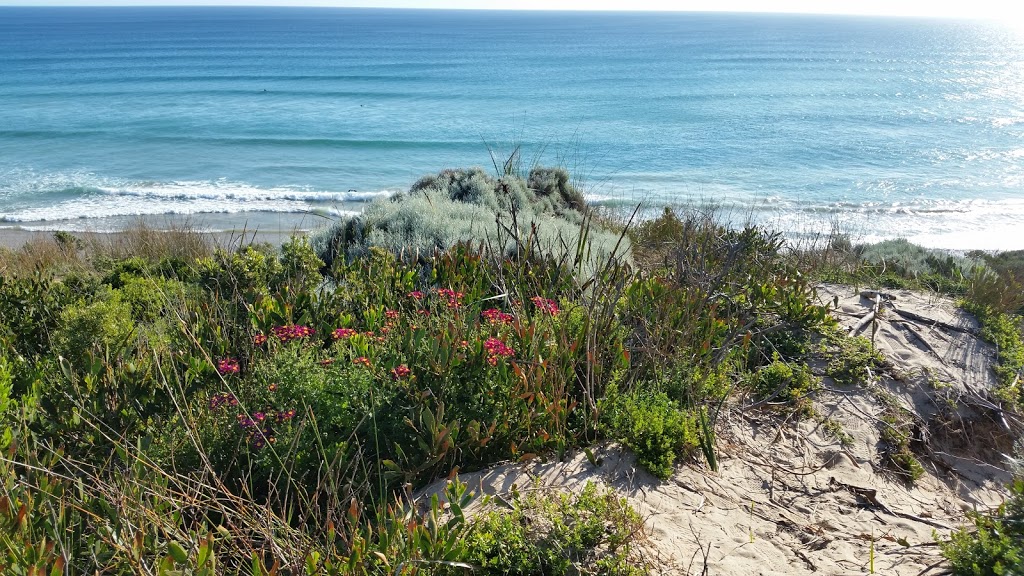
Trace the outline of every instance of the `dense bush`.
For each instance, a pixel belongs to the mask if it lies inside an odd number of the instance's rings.
[[[870,340],[861,336],[848,337],[835,330],[826,331],[824,343],[827,365],[825,371],[826,375],[830,377],[838,384],[844,386],[851,386],[869,383],[873,374],[877,373],[885,364],[884,356],[874,348]]]
[[[954,574],[958,576],[1013,576],[1024,572],[1024,479],[1019,479],[1010,484],[1010,498],[989,515],[972,513],[973,529],[963,528],[954,532],[949,541],[939,542],[943,553],[949,561]]]
[[[511,174],[495,179],[478,168],[466,170],[446,170],[420,179],[405,193],[371,203],[362,214],[344,220],[315,241],[319,254],[329,266],[338,257],[352,258],[364,256],[371,247],[379,247],[408,259],[424,259],[462,243],[487,246],[491,253],[520,256],[532,251],[550,255],[557,261],[571,263],[581,259],[585,274],[590,275],[613,254],[620,239],[617,234],[604,230],[590,222],[582,195],[569,182],[568,174],[562,169],[534,168],[525,179]]]
[[[769,364],[759,368],[754,374],[753,389],[757,397],[762,401],[782,404],[802,415],[807,416],[812,412],[812,405],[809,395],[819,388],[819,383],[809,367],[803,364],[793,364],[776,360]]]
[[[1001,385],[997,393],[1003,401],[1007,402],[1012,406],[1024,407],[1024,384],[1021,379],[1024,375],[1024,319],[972,301],[968,301],[964,303],[966,309],[976,314],[981,324],[981,337],[996,347],[996,362],[994,368]]]
[[[563,494],[543,495],[533,490],[512,494],[512,510],[496,509],[485,514],[468,537],[468,559],[485,574],[528,575],[541,574],[555,576],[578,574],[636,576],[647,573],[639,555],[638,536],[642,531],[643,519],[613,492],[602,490],[589,482],[578,495]]]
[[[665,479],[672,475],[677,458],[691,457],[697,452],[699,445],[696,416],[683,410],[664,393],[653,394],[647,391],[637,391],[627,395],[612,395],[605,409],[610,434],[635,452],[639,463],[657,477]]]

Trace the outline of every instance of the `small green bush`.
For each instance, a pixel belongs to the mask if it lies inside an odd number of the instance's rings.
[[[319,273],[324,264],[315,252],[309,239],[304,236],[294,236],[281,245],[281,254],[280,259],[281,265],[280,278],[272,279],[271,284],[287,285],[293,292],[314,291],[323,281],[323,276]]]
[[[962,528],[952,533],[950,540],[940,543],[941,552],[949,561],[954,574],[958,576],[1015,576],[1024,573],[1024,479],[1018,479],[1010,484],[1010,498],[990,515],[970,513],[974,529]]]
[[[579,494],[543,494],[532,489],[524,495],[513,493],[511,510],[498,509],[488,512],[475,522],[469,538],[469,562],[484,574],[517,575],[544,575],[557,576],[581,574],[639,576],[648,573],[643,564],[637,560],[637,540],[643,532],[643,519],[611,490],[602,490],[592,483],[588,483]]]
[[[977,315],[981,325],[981,337],[996,347],[996,363],[994,369],[1002,387],[996,392],[1006,401],[1024,407],[1024,386],[1021,382],[1024,371],[1024,320],[1017,316],[1013,316],[968,300],[964,305],[967,310]]]
[[[808,366],[804,364],[793,364],[776,360],[769,365],[759,368],[754,375],[753,384],[753,389],[758,398],[772,402],[784,403],[793,407],[796,412],[803,416],[809,416],[812,411],[812,404],[809,395],[819,388],[819,384]]]
[[[84,364],[90,355],[109,352],[116,355],[127,348],[135,333],[131,307],[116,291],[108,290],[91,303],[68,307],[60,314],[60,325],[53,337],[55,352],[76,364]]]
[[[1024,314],[1024,251],[1009,251],[994,254],[982,252],[972,252],[970,256],[980,259],[985,265],[971,279],[966,297],[978,306],[1009,314]]]
[[[865,281],[875,285],[893,288],[927,289],[952,294],[963,294],[970,280],[985,269],[983,260],[975,256],[959,256],[939,250],[928,249],[903,239],[897,239],[856,246],[853,251],[860,256],[863,264],[855,275],[857,281]]]
[[[874,349],[869,339],[860,336],[848,337],[837,331],[833,330],[826,333],[826,337],[824,341],[827,364],[825,371],[826,375],[830,377],[838,384],[844,386],[861,385],[867,383],[870,373],[879,371],[885,364],[884,356]]]
[[[268,244],[246,245],[233,253],[219,248],[212,256],[201,257],[196,260],[196,272],[200,283],[209,289],[228,294],[251,292],[268,293],[275,279],[282,277],[283,268],[274,248]]]
[[[865,262],[886,268],[902,276],[917,277],[933,274],[952,279],[959,274],[966,274],[981,262],[978,258],[958,256],[941,251],[928,249],[912,243],[905,239],[893,239],[872,244],[860,245],[855,248]]]
[[[612,436],[617,438],[636,453],[638,462],[654,475],[665,480],[672,475],[677,457],[693,455],[699,447],[696,417],[680,409],[676,402],[671,401],[665,393],[656,393],[640,390],[622,396],[612,389],[605,410],[605,418]]]
[[[911,449],[911,434],[914,423],[912,415],[905,409],[899,406],[895,398],[880,392],[875,395],[885,406],[880,419],[880,439],[885,445],[883,452],[883,463],[898,476],[911,483],[915,482],[923,476],[925,471]]]

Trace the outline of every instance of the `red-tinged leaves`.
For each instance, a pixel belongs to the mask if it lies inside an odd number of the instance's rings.
[[[357,500],[353,497],[350,502],[350,505],[348,510],[348,514],[352,521],[358,521],[359,517],[359,508]],[[328,529],[333,531],[333,523],[330,523]]]

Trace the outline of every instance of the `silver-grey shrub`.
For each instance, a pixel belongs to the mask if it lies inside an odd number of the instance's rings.
[[[941,250],[929,249],[912,243],[905,239],[893,239],[871,244],[858,245],[855,250],[865,262],[876,265],[885,266],[894,272],[916,276],[931,273],[948,273],[958,271],[968,277],[976,267],[985,265],[980,260]]]
[[[554,168],[534,168],[525,179],[512,175],[495,178],[478,168],[445,171],[421,178],[405,193],[371,202],[362,213],[343,220],[315,239],[318,251],[328,266],[336,257],[355,258],[364,256],[371,247],[382,248],[409,259],[430,256],[437,250],[445,250],[461,243],[484,247],[506,255],[513,253],[527,240],[542,254],[567,263],[575,263],[580,246],[580,234],[586,234],[579,271],[588,276],[613,252],[620,238],[619,234],[597,227],[587,217],[587,207],[580,192],[573,187],[565,170]],[[617,255],[628,254],[629,248],[624,239]]]

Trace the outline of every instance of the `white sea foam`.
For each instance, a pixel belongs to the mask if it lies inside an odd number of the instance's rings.
[[[338,215],[355,212],[352,207],[393,193],[389,191],[336,191],[284,186],[264,188],[244,183],[225,181],[123,182],[100,178],[87,173],[46,175],[33,179],[19,178],[0,186],[0,196],[13,206],[0,214],[0,223],[49,222],[131,216],[217,214],[252,212],[287,213],[318,213]]]

